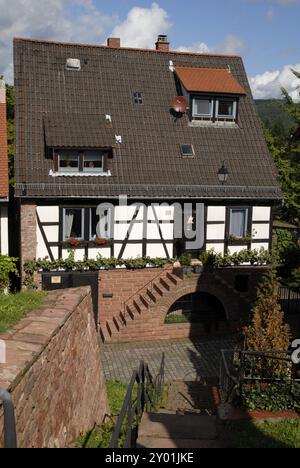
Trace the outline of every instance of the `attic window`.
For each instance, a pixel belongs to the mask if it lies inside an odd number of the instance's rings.
[[[134,103],[137,104],[143,104],[143,96],[141,92],[134,92],[133,95],[134,99]]]
[[[81,70],[81,61],[78,59],[72,58],[68,58],[66,62],[66,69],[69,70],[73,70],[77,71]]]
[[[194,157],[195,154],[194,151],[193,145],[189,144],[182,144],[181,146],[181,150],[182,156],[187,158]]]
[[[52,173],[54,175],[81,175],[85,176],[92,175],[110,175],[107,165],[110,152],[106,150],[60,150],[54,153],[54,169]]]

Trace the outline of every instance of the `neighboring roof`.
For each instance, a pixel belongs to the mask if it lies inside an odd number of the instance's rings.
[[[274,220],[273,225],[274,228],[288,229],[293,230],[300,230],[300,227],[284,221],[278,220]]]
[[[49,114],[44,117],[45,133],[45,139],[46,145],[50,148],[94,148],[113,147],[116,143],[115,134],[111,125],[105,120],[105,116],[100,114],[77,114]]]
[[[278,187],[276,170],[264,139],[261,124],[255,107],[241,57],[216,56],[93,46],[85,46],[27,40],[16,40],[14,46],[15,83],[17,112],[16,117],[16,151],[15,160],[16,196],[41,197],[65,197],[107,198],[125,194],[138,198],[230,198],[281,199],[282,194]],[[54,178],[49,175],[54,163],[45,156],[45,124],[54,114],[59,116],[59,122],[66,115],[99,116],[99,121],[111,114],[113,134],[122,136],[122,144],[117,146],[113,159],[108,160],[111,177],[58,177]],[[248,93],[240,98],[239,113],[239,125],[232,128],[218,127],[191,127],[187,116],[175,119],[170,110],[171,104],[177,93],[175,76],[170,70],[170,60],[176,68],[184,67],[222,69],[227,72],[229,64],[233,76]],[[217,173],[224,159],[229,170],[228,185],[220,186]],[[194,145],[195,157],[187,160],[182,157],[180,147],[182,143]],[[66,58],[76,58],[81,60],[81,71],[66,71]],[[94,135],[94,117],[90,117],[90,122],[85,128],[88,140]],[[133,92],[142,92],[144,104],[134,104]],[[82,140],[77,143],[85,142],[85,136],[80,132]],[[70,137],[64,135],[65,142]]]
[[[187,91],[194,92],[220,93],[240,95],[246,94],[245,89],[240,85],[235,77],[231,73],[229,68],[225,69],[223,68],[219,69],[187,67],[177,67],[175,72]]]
[[[6,100],[5,83],[0,78],[0,199],[4,199],[7,200],[9,194],[8,173],[8,160],[7,137],[7,133],[6,110]]]

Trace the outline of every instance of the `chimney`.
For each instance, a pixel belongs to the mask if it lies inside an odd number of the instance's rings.
[[[6,94],[5,81],[0,78],[0,198],[8,198],[8,160],[7,137],[6,111]]]
[[[170,43],[169,43],[167,35],[159,35],[156,44],[156,50],[159,51],[165,52],[169,52],[169,47]]]
[[[120,38],[116,38],[110,37],[107,39],[107,46],[113,48],[119,48],[121,47],[121,43]]]

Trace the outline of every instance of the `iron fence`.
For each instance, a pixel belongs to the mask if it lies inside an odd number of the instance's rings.
[[[232,402],[238,390],[241,395],[245,386],[252,385],[264,387],[271,384],[275,384],[281,386],[288,386],[292,392],[295,386],[300,384],[300,366],[292,361],[290,351],[267,351],[261,352],[238,350],[222,350],[221,355],[220,378],[220,387],[221,397],[223,402]]]
[[[11,396],[6,390],[0,389],[0,401],[3,405],[4,425],[4,448],[17,448],[16,426],[14,408]]]
[[[152,411],[156,410],[163,392],[165,369],[165,356],[163,353],[159,372],[154,379],[151,373],[148,364],[143,361],[140,362],[139,369],[133,372],[122,408],[116,424],[109,448],[131,448],[135,446],[138,427],[144,411]]]

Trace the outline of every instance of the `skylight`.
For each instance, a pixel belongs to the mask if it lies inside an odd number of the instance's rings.
[[[137,104],[143,104],[143,96],[141,92],[134,92],[133,95],[134,99],[134,103]]]
[[[193,145],[189,144],[182,144],[181,147],[181,152],[183,157],[194,157],[195,154],[194,151]]]

